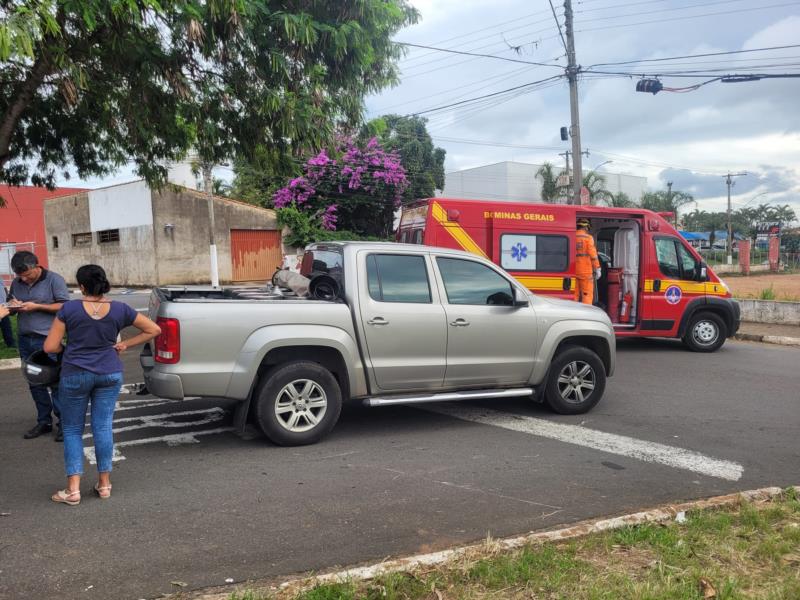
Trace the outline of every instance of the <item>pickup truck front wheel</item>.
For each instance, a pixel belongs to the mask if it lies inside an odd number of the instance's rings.
[[[316,443],[332,430],[338,420],[341,410],[341,390],[335,378],[327,369],[316,363],[305,361],[296,361],[279,366],[268,372],[262,379],[256,392],[256,416],[260,427],[266,436],[274,443],[285,446],[296,446]]]
[[[587,412],[602,398],[606,382],[606,375],[604,365],[598,356],[588,348],[573,346],[565,349],[555,356],[549,370],[545,391],[545,400],[553,411],[560,414],[579,414]]]

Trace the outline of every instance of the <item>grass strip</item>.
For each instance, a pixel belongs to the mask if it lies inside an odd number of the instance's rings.
[[[296,593],[292,589],[263,591],[247,589],[229,595],[227,600],[436,600],[453,599],[484,600],[494,599],[645,600],[737,600],[741,599],[800,600],[800,499],[796,490],[791,488],[769,501],[751,502],[744,500],[733,506],[687,512],[684,519],[630,526],[566,541],[529,545],[514,551],[500,550],[498,544],[489,539],[478,548],[445,565],[386,575],[369,580],[320,585]]]

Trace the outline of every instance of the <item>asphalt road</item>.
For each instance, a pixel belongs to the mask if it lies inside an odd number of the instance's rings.
[[[443,406],[447,415],[412,407],[347,408],[332,435],[317,446],[279,449],[258,436],[242,439],[225,430],[231,424],[230,404],[196,400],[172,403],[150,397],[122,396],[115,423],[118,450],[112,499],[102,502],[89,494],[95,476],[88,465],[82,504],[73,508],[49,502],[49,495],[63,485],[61,447],[50,436],[24,441],[20,435],[33,424],[33,405],[17,371],[0,371],[0,598],[150,598],[179,589],[172,581],[187,582],[188,589],[325,568],[438,549],[491,536],[505,536],[658,504],[765,486],[800,484],[797,441],[800,430],[799,349],[731,341],[715,355],[692,354],[673,341],[620,342],[617,374],[609,383],[606,398],[589,415],[559,417],[525,400],[486,401]],[[127,356],[126,380],[140,381],[135,355]],[[563,440],[558,425],[574,426]]]

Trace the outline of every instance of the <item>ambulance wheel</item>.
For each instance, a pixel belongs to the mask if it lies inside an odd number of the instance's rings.
[[[717,314],[709,312],[700,312],[692,316],[683,339],[685,345],[691,350],[695,352],[714,352],[725,343],[727,331],[724,321]]]
[[[554,412],[561,414],[579,414],[587,412],[596,405],[603,395],[606,383],[606,373],[603,363],[595,353],[587,348],[576,346],[569,346],[555,356],[549,370],[545,391],[545,401]]]

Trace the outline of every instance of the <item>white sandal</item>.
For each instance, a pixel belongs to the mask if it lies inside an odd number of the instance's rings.
[[[111,494],[112,485],[110,484],[106,486],[99,486],[99,484],[95,484],[94,488],[93,488],[95,492],[100,499],[106,499],[110,498]]]
[[[81,500],[80,491],[75,491],[71,492],[67,489],[57,490],[57,492],[51,496],[51,500],[57,503],[62,503],[66,504],[70,506],[75,506],[79,504]],[[77,499],[73,498],[77,495]]]

